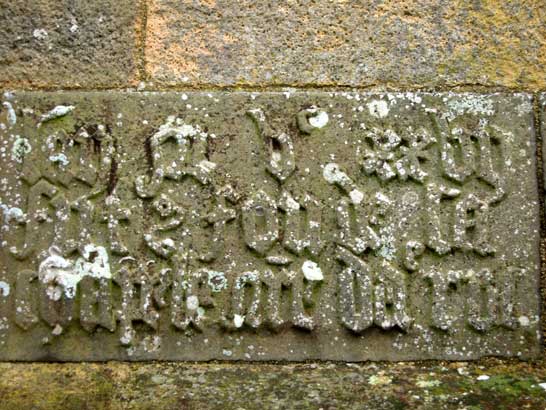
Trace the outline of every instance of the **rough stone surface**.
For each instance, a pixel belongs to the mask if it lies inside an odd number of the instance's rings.
[[[0,87],[21,88],[97,88],[127,86],[135,80],[138,61],[137,36],[140,30],[139,11],[139,3],[131,0],[69,0],[53,1],[49,0],[17,1],[1,0],[0,8]]]
[[[541,136],[542,150],[542,155],[543,175],[545,179],[545,187],[546,185],[546,174],[544,171],[544,160],[546,157],[546,144],[543,142],[546,137],[546,93],[539,96],[538,101],[538,115],[540,124],[539,124]]]
[[[438,93],[370,94],[311,92],[281,93],[33,93],[4,93],[0,115],[1,183],[0,358],[15,360],[294,360],[473,359],[489,355],[533,357],[539,353],[539,216],[535,156],[536,151],[532,97],[526,94],[466,94]]]
[[[263,87],[275,85],[300,86],[350,86],[417,87],[488,86],[536,90],[546,88],[544,69],[546,65],[546,3],[542,0],[500,2],[495,0],[457,1],[430,0],[374,1],[240,1],[236,7],[228,0],[177,1],[167,0],[149,0],[146,34],[146,71],[149,79],[160,85],[223,86],[245,85]]]
[[[542,0],[449,2],[438,1],[360,2],[282,2],[242,4],[234,13],[234,2],[211,1],[148,2],[147,46],[139,42],[136,52],[143,67],[146,50],[148,80],[141,85],[156,89],[171,87],[201,88],[240,85],[266,89],[270,86],[341,86],[352,85],[399,90],[425,87],[437,90],[456,86],[479,92],[491,87],[507,87],[517,91],[545,91],[545,4]],[[365,365],[320,363],[308,364],[206,364],[172,363],[42,364],[0,363],[0,409],[248,409],[422,409],[485,410],[544,409],[546,373],[544,360],[532,363],[486,360],[466,364],[433,362]],[[0,1],[0,88],[123,88],[135,78],[134,39],[142,34],[145,18],[135,24],[136,2],[71,1]],[[9,282],[3,255],[0,262],[0,318],[9,316],[11,330],[19,328],[13,324],[13,306],[6,306],[2,297],[9,289],[11,298],[16,288]],[[109,25],[82,32],[82,11],[94,8],[104,12]],[[546,302],[546,247],[542,239],[542,300]],[[535,112],[542,115],[542,142],[546,136],[545,96]],[[9,139],[9,149],[16,135],[26,139],[25,133],[1,130]],[[8,107],[0,106],[0,122],[7,124]],[[137,322],[139,337],[149,331],[146,325]],[[70,32],[73,17],[77,17],[77,37]],[[137,130],[139,145],[141,133],[153,134],[153,129]],[[43,354],[42,360],[55,360],[58,356]],[[93,19],[85,19],[84,27],[93,27]],[[53,329],[48,324],[42,332],[48,336]],[[68,348],[78,350],[81,344],[73,343]],[[30,333],[19,331],[20,338],[28,337]],[[119,5],[119,14],[108,14]],[[0,183],[6,171],[2,163]],[[15,106],[19,121],[23,113]],[[1,320],[0,335],[6,330]],[[73,323],[70,332],[79,327]],[[4,208],[0,220],[4,224]]]
[[[546,367],[543,361],[533,363],[490,360],[471,363],[454,362],[379,364],[203,364],[143,363],[137,364],[117,363],[95,364],[0,364],[0,389],[2,410],[32,409],[37,410],[143,410],[148,409],[177,410],[221,410],[226,409],[249,410],[319,409],[328,410],[348,409],[363,410],[511,410],[518,409],[543,410],[546,399]]]

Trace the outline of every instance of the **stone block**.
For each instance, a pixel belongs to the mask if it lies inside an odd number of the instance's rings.
[[[7,360],[393,360],[438,359],[465,360],[488,356],[535,357],[540,351],[539,284],[539,213],[535,158],[536,150],[532,95],[520,94],[273,92],[114,93],[110,92],[4,93],[0,115],[1,268],[0,273],[0,359]]]
[[[198,86],[338,86],[428,87],[478,86],[520,88],[531,90],[544,89],[546,82],[543,68],[546,64],[546,29],[544,23],[546,4],[541,0],[502,2],[484,0],[474,1],[407,0],[394,2],[374,1],[256,1],[240,0],[235,8],[229,0],[148,0],[146,55],[146,73],[154,83],[169,86],[191,85]]]
[[[137,34],[139,30],[139,2],[127,0],[68,1],[35,0],[37,1],[3,1],[0,10],[0,87],[13,89],[20,88],[112,88],[134,84],[137,70]]]

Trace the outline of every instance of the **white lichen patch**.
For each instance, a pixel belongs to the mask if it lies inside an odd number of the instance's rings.
[[[41,116],[41,123],[65,116],[71,112],[75,109],[75,106],[69,105],[70,106],[60,105],[55,107],[51,110],[45,114]]]
[[[308,120],[310,125],[315,128],[319,129],[323,128],[327,125],[329,121],[329,117],[326,111],[320,110],[316,107],[312,107],[308,108],[307,111],[312,114],[309,118]]]
[[[148,335],[141,340],[137,345],[128,347],[126,350],[129,356],[144,354],[152,354],[161,350],[161,337],[156,335]]]
[[[438,380],[418,380],[416,384],[418,387],[426,389],[427,388],[439,387],[438,386],[442,383]]]
[[[68,298],[75,298],[78,283],[86,276],[97,278],[112,278],[107,252],[105,247],[89,244],[84,247],[83,255],[74,262],[63,257],[60,252],[56,247],[49,248],[49,256],[44,259],[39,265],[38,276],[41,282],[47,285],[46,293],[51,300],[59,300],[63,294]]]
[[[268,263],[272,265],[280,265],[278,266],[286,265],[290,264],[293,260],[285,256],[274,255],[270,255],[266,257],[267,264]]]
[[[527,115],[532,112],[533,109],[531,99],[527,96],[522,96],[522,103],[516,107],[517,114],[521,117],[522,116]]]
[[[220,292],[225,289],[226,289],[228,284],[227,279],[224,272],[210,270],[207,271],[208,277],[208,284],[213,292]]]
[[[478,116],[492,116],[495,112],[492,100],[488,96],[478,95],[465,95],[463,96],[457,96],[457,98],[452,98],[447,101],[447,106],[450,112],[446,113],[445,115],[447,119],[452,119],[459,115],[470,114]]]
[[[300,209],[300,205],[293,197],[289,192],[285,191],[284,190],[282,194],[281,195],[280,201],[287,210],[292,211],[296,211]]]
[[[282,156],[279,152],[275,151],[271,153],[271,163],[273,167],[279,167],[282,160]]]
[[[354,189],[349,194],[350,197],[352,202],[357,205],[361,203],[364,198],[364,195],[360,190]]]
[[[200,169],[207,173],[211,173],[217,166],[217,164],[213,162],[206,160],[201,160],[197,165]]]
[[[58,153],[60,154],[55,154],[50,156],[49,159],[51,162],[60,164],[60,165],[64,167],[68,165],[69,165],[70,162],[66,155],[62,153]]]
[[[382,100],[374,100],[367,104],[367,105],[370,115],[371,115],[378,118],[385,118],[389,113],[389,109],[388,104],[386,101]]]
[[[7,112],[7,121],[10,126],[11,126],[15,125],[17,121],[17,117],[14,109],[11,104],[12,103],[6,102],[4,102],[3,105],[6,108]]]
[[[323,273],[319,265],[313,261],[307,260],[302,265],[302,271],[304,275],[305,278],[310,281],[322,281],[324,278]]]
[[[462,376],[468,376],[469,374],[468,369],[467,371],[466,367],[459,367],[456,369],[458,374]],[[465,366],[466,366],[466,364],[462,364]]]
[[[323,172],[323,176],[326,181],[331,184],[338,184],[342,185],[351,183],[352,182],[348,175],[341,170],[338,164],[334,163],[329,163],[324,166]]]
[[[392,383],[392,378],[383,374],[379,374],[377,375],[373,375],[368,378],[368,383],[373,386],[379,386],[388,385]]]
[[[39,40],[44,40],[48,38],[48,32],[44,29],[38,28],[33,30],[33,37]]]
[[[391,229],[388,227],[382,227],[379,232],[380,236],[379,241],[380,239],[381,246],[376,252],[377,255],[388,261],[391,261],[395,259],[396,254],[395,239]]]
[[[199,307],[199,300],[197,296],[195,295],[191,295],[187,297],[186,301],[186,305],[187,309],[191,311],[192,310],[194,311],[198,309]]]
[[[266,118],[264,113],[262,109],[256,108],[257,109],[252,109],[248,110],[248,113],[252,115],[257,121],[261,122],[265,122]]]
[[[105,248],[101,246],[97,246],[93,244],[88,244],[84,246],[83,257],[78,259],[75,264],[76,271],[83,277],[86,276],[90,276],[96,278],[112,278],[108,257],[108,254]]]
[[[52,300],[60,300],[64,291],[67,297],[72,298],[75,296],[75,288],[79,280],[73,272],[73,263],[62,256],[57,248],[51,247],[49,250],[49,255],[46,259],[42,261],[39,267],[39,280],[48,285],[46,292],[47,296]]]
[[[69,28],[69,31],[74,34],[75,33],[78,31],[79,27],[76,20],[74,19],[72,19],[71,24]]]
[[[210,136],[197,125],[196,126],[185,123],[183,119],[173,116],[169,116],[165,124],[161,125],[157,133],[152,138],[152,146],[156,146],[163,141],[164,137],[168,135],[173,135],[179,144],[185,143],[188,137],[199,137],[203,140],[205,140]]]
[[[20,208],[16,207],[10,207],[4,204],[0,204],[0,209],[2,210],[4,222],[7,223],[14,221],[19,223],[23,222],[25,218],[25,214],[24,213]]]
[[[238,328],[242,327],[243,323],[244,323],[245,317],[241,315],[235,314],[233,319],[234,325],[237,329]]]
[[[28,140],[19,136],[17,136],[13,144],[11,152],[11,158],[18,163],[22,163],[24,159],[25,155],[31,152],[32,148]]]
[[[6,297],[9,296],[10,292],[10,286],[7,282],[3,281],[0,281],[0,296]]]
[[[251,271],[243,273],[239,278],[238,277],[235,283],[235,288],[238,289],[242,289],[245,285],[247,283],[254,283],[258,281],[259,276],[259,272],[257,271]]]

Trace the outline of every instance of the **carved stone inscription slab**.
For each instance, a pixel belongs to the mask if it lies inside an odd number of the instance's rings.
[[[285,360],[330,359],[338,360],[471,359],[486,355],[531,357],[539,352],[538,252],[539,230],[534,132],[530,95],[303,93],[240,93],[4,93],[0,115],[1,195],[0,358],[6,360],[209,360]]]

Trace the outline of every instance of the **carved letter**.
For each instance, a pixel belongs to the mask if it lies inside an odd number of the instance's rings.
[[[276,214],[276,204],[264,191],[258,191],[243,204],[242,222],[245,241],[248,247],[263,255],[268,251],[277,240],[279,235],[277,215]],[[259,228],[261,225],[263,228]]]
[[[338,287],[339,291],[338,302],[338,306],[341,312],[341,322],[347,328],[357,333],[361,332],[368,328],[373,322],[373,312],[372,279],[368,264],[358,258],[345,249],[337,246],[337,258],[345,267],[338,276]]]

